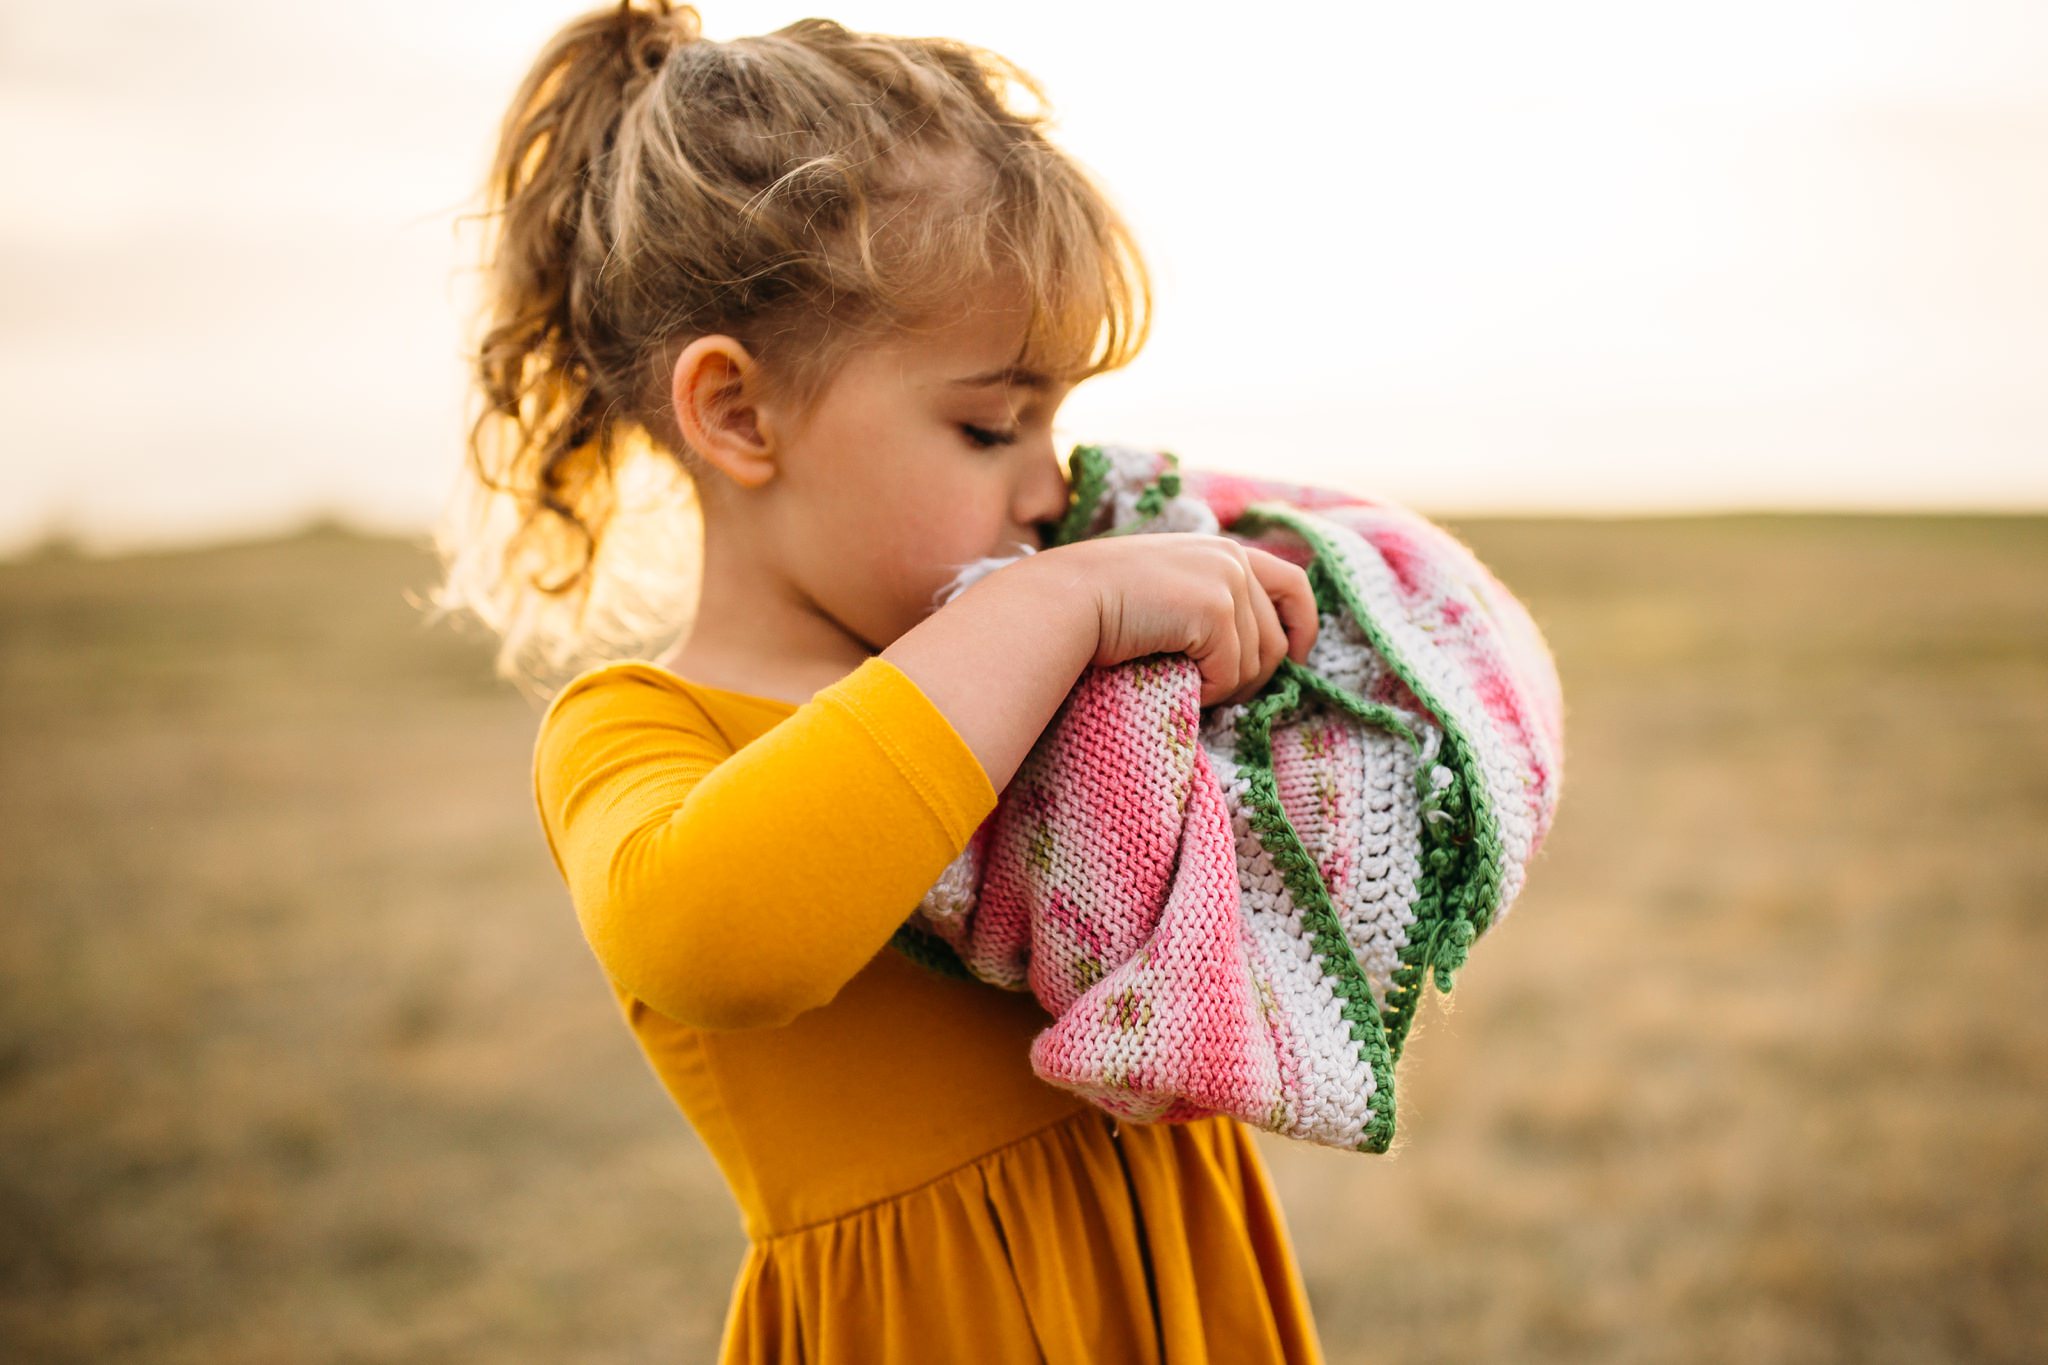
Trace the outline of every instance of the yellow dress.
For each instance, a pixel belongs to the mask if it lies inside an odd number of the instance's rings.
[[[731,1288],[719,1364],[927,1362],[1169,1362],[1176,1365],[1320,1362],[1323,1358],[1281,1210],[1247,1128],[1225,1115],[1183,1124],[1123,1124],[1030,1071],[1029,1042],[1051,1019],[1030,994],[939,975],[886,943],[995,804],[997,794],[972,751],[931,699],[891,661],[874,656],[802,705],[693,683],[646,661],[613,663],[578,676],[548,706],[535,747],[535,794],[544,830],[589,944],[655,1074],[705,1143],[733,1192],[750,1245]]]

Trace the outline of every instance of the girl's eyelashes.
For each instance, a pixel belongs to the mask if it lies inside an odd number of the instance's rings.
[[[961,429],[977,447],[985,449],[1013,443],[1019,436],[1016,430],[1001,432],[991,430],[970,424],[962,424]]]

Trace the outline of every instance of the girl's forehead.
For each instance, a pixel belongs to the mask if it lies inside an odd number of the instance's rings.
[[[1029,314],[1007,308],[970,306],[951,319],[915,331],[905,338],[899,352],[906,368],[916,372],[924,383],[962,389],[1020,383],[1045,377],[1022,363],[1028,340]]]
[[[985,286],[959,302],[949,313],[914,325],[887,348],[895,353],[893,367],[919,388],[968,397],[981,392],[1010,389],[1042,394],[1058,389],[1072,379],[1042,356],[1032,356],[1032,311],[1016,287]]]
[[[1052,387],[1054,382],[1049,375],[1016,364],[1007,364],[988,371],[946,380],[949,387],[968,390],[992,387],[1018,387],[1042,390]]]

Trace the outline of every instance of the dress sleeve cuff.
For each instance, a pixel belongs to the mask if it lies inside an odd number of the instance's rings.
[[[933,700],[893,662],[876,654],[814,696],[844,709],[857,720],[908,779],[957,845],[961,849],[997,803],[997,794],[978,757]]]

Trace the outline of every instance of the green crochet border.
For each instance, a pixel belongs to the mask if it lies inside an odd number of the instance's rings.
[[[1100,505],[1109,482],[1111,461],[1099,445],[1076,445],[1069,457],[1069,504],[1064,516],[1048,537],[1048,548],[1068,544],[1083,538]],[[1177,463],[1178,458],[1168,455],[1169,465]]]
[[[1308,572],[1321,611],[1344,607],[1393,671],[1435,717],[1445,737],[1439,759],[1452,774],[1452,781],[1440,794],[1430,791],[1428,769],[1418,769],[1416,777],[1426,812],[1440,811],[1452,818],[1442,824],[1423,819],[1424,856],[1416,906],[1416,921],[1401,951],[1385,1008],[1393,1054],[1398,1059],[1414,1019],[1424,978],[1432,976],[1440,992],[1451,991],[1454,971],[1465,963],[1472,941],[1489,925],[1500,887],[1500,859],[1505,847],[1472,744],[1457,721],[1362,605],[1348,580],[1332,572],[1329,562],[1340,554],[1302,514],[1284,504],[1260,503],[1248,507],[1232,530],[1251,530],[1262,524],[1280,524],[1302,537],[1313,553]]]
[[[906,921],[895,930],[888,945],[923,966],[941,975],[971,981],[979,980],[958,955],[957,951],[943,939]]]
[[[1390,1147],[1395,1125],[1394,1063],[1398,1056],[1371,991],[1369,979],[1350,944],[1318,868],[1287,817],[1278,794],[1270,737],[1275,718],[1306,705],[1305,691],[1318,694],[1374,723],[1387,724],[1419,747],[1420,741],[1389,709],[1360,699],[1285,657],[1265,688],[1242,710],[1237,722],[1234,758],[1246,782],[1251,827],[1273,861],[1300,913],[1331,989],[1341,999],[1340,1012],[1374,1078],[1373,1113],[1356,1150],[1381,1154]]]
[[[1259,503],[1248,506],[1230,528],[1233,533],[1253,533],[1265,526],[1281,525],[1301,537],[1312,553],[1308,573],[1320,614],[1346,608],[1388,665],[1435,717],[1444,733],[1443,755],[1453,780],[1441,793],[1432,788],[1428,766],[1417,767],[1416,784],[1423,803],[1423,854],[1414,919],[1384,1000],[1373,1012],[1369,987],[1319,873],[1283,812],[1272,767],[1270,733],[1275,717],[1297,705],[1303,686],[1359,719],[1400,734],[1420,754],[1420,739],[1390,708],[1367,701],[1287,658],[1239,719],[1237,760],[1247,776],[1250,800],[1259,813],[1252,823],[1302,912],[1322,965],[1345,1002],[1342,1011],[1376,1080],[1374,1117],[1358,1150],[1384,1153],[1392,1139],[1395,1111],[1392,1073],[1417,1014],[1425,978],[1447,994],[1498,893],[1500,836],[1474,753],[1456,721],[1364,608],[1348,579],[1330,568],[1339,553],[1307,518],[1285,504]],[[1426,817],[1435,811],[1450,817],[1441,823]],[[1361,1014],[1371,1015],[1371,1027],[1361,1029]]]

